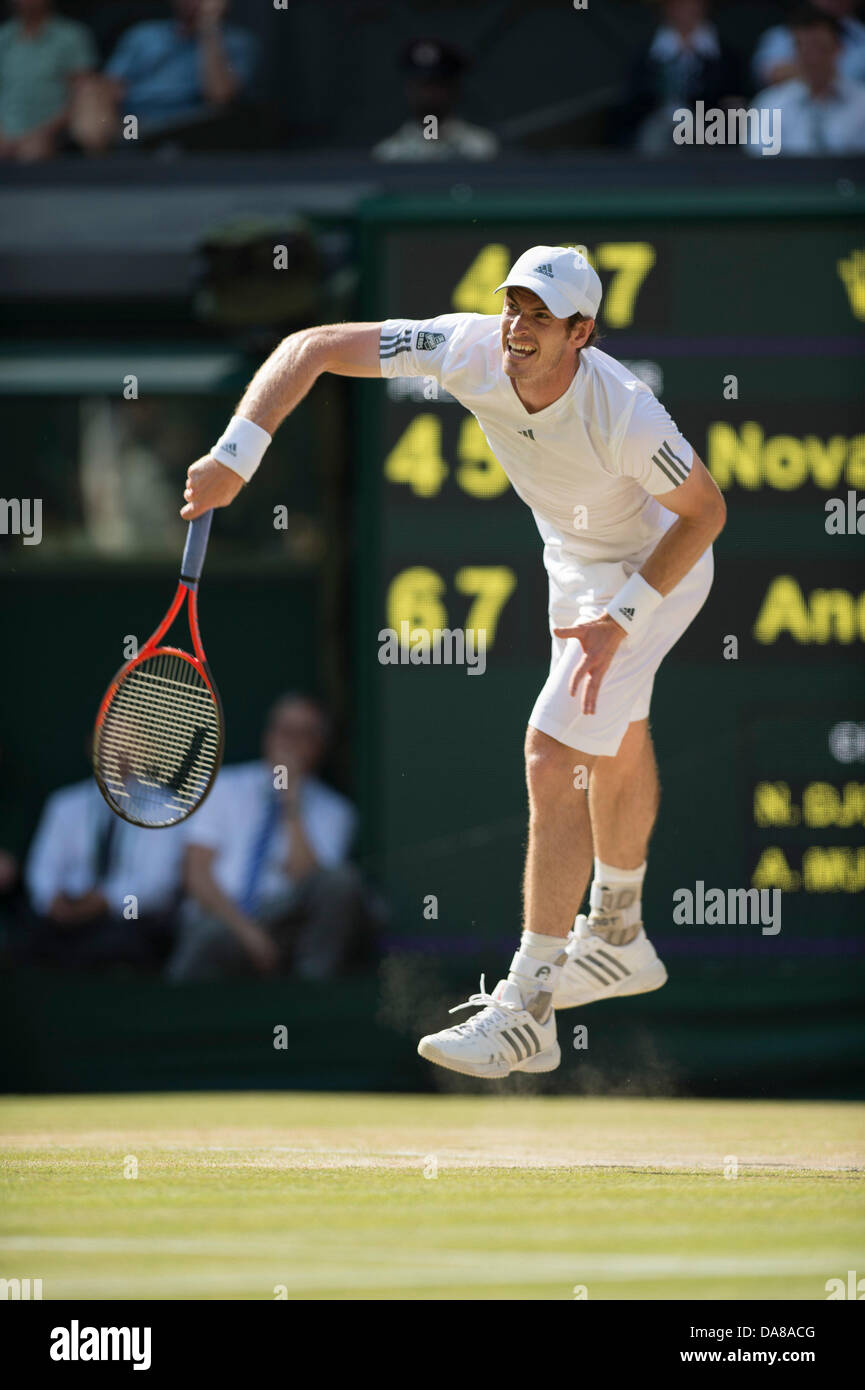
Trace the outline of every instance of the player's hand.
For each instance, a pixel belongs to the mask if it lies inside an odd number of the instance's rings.
[[[243,486],[243,479],[232,469],[209,456],[205,456],[190,466],[187,472],[187,483],[184,493],[185,503],[180,512],[181,517],[189,522],[212,508],[224,507],[232,502]]]
[[[581,711],[585,716],[596,713],[597,698],[601,683],[620,644],[627,637],[624,629],[613,619],[605,614],[601,618],[569,628],[556,628],[553,633],[560,638],[576,638],[582,650],[582,656],[571,677],[569,688],[572,696],[576,697],[579,686],[583,683]]]

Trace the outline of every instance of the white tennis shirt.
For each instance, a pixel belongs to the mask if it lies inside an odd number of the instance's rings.
[[[423,320],[390,319],[381,326],[380,359],[383,377],[432,377],[476,417],[484,435],[517,494],[531,509],[544,544],[544,563],[551,575],[578,581],[580,574],[604,562],[629,562],[629,568],[639,568],[677,517],[654,499],[680,485],[689,475],[694,454],[668,413],[646,385],[614,359],[595,347],[581,350],[579,368],[566,392],[550,406],[531,414],[522,403],[502,365],[500,317],[468,313],[451,313]]]

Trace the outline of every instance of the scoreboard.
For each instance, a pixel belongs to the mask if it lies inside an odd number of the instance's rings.
[[[859,950],[856,895],[865,888],[865,758],[863,536],[865,532],[865,202],[845,185],[822,193],[648,195],[616,200],[388,199],[368,204],[362,218],[363,318],[422,317],[458,310],[497,314],[501,298],[493,293],[518,253],[537,243],[580,246],[595,266],[604,286],[599,345],[651,385],[712,473],[728,502],[728,524],[716,547],[716,579],[711,599],[658,673],[651,712],[664,793],[645,900],[649,932],[668,950],[730,960],[759,948],[759,928],[673,927],[672,894],[677,887],[776,888],[783,892],[783,929],[772,945],[776,959],[845,959]],[[550,661],[540,537],[529,512],[511,490],[476,421],[430,377],[359,384],[356,445],[360,467],[356,539],[356,734],[368,855],[389,895],[407,948],[486,958],[511,948],[519,922],[519,879],[526,824],[521,752],[526,720]],[[439,629],[486,635],[485,669],[412,658],[405,645]],[[386,661],[380,650],[383,630],[402,633],[402,660]]]

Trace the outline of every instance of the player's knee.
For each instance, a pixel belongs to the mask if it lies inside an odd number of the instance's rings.
[[[591,759],[530,726],[527,735],[525,749],[526,777],[530,800],[534,803],[556,800],[573,793],[575,765],[591,766]]]

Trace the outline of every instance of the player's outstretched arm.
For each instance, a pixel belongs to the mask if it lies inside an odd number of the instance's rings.
[[[181,516],[189,521],[211,508],[227,506],[251,477],[278,426],[304,398],[320,375],[326,372],[353,377],[380,377],[379,353],[380,323],[352,323],[327,325],[302,330],[285,338],[254,376],[237,406],[234,418],[213,451],[189,467]]]

